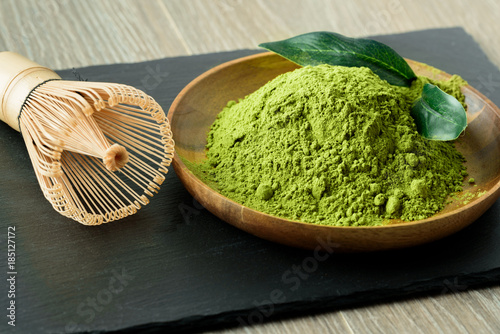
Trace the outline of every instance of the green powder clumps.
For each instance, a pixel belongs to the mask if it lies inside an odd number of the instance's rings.
[[[410,111],[413,101],[420,95],[424,83],[431,82],[465,103],[459,87],[466,82],[456,75],[449,81],[437,82],[420,76],[410,88],[393,86],[382,80],[368,68],[322,65],[304,67],[279,76],[237,103],[233,101],[219,114],[208,135],[208,162],[201,166],[208,178],[217,184],[217,190],[227,197],[254,209],[285,218],[324,225],[348,226],[382,225],[388,219],[400,219],[408,221],[426,218],[443,208],[445,199],[450,193],[460,191],[465,171],[463,156],[454,148],[453,143],[425,140],[417,132]]]

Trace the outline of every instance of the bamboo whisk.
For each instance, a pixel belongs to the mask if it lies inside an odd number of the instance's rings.
[[[152,98],[141,91],[126,85],[110,83],[64,81],[54,72],[12,52],[0,52],[0,118],[22,134],[40,186],[44,195],[56,211],[85,225],[97,225],[120,219],[135,213],[158,191],[173,157],[174,145],[169,123],[162,109]]]

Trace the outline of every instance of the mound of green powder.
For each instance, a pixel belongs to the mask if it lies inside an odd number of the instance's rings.
[[[217,184],[217,190],[227,197],[254,209],[285,218],[319,224],[343,226],[379,225],[392,218],[408,221],[426,218],[443,208],[447,195],[460,190],[465,173],[464,158],[451,143],[423,139],[417,132],[410,111],[413,102],[419,95],[425,82],[431,82],[463,102],[460,86],[466,83],[456,75],[450,81],[438,82],[420,77],[409,88],[393,86],[382,80],[368,68],[321,65],[312,67],[304,67],[279,76],[239,102],[229,102],[212,126],[208,136],[208,161],[203,167],[207,177]]]

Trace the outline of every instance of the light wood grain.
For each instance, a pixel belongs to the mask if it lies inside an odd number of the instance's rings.
[[[251,327],[240,327],[220,331],[206,332],[211,334],[254,333],[362,333],[385,334],[418,333],[424,334],[431,333],[500,333],[500,323],[498,319],[499,288],[484,288],[470,291],[455,292],[429,297],[414,298],[398,302],[378,304],[335,311],[318,315],[302,317],[255,325]]]
[[[172,21],[167,19],[162,4],[156,1],[144,1],[138,2],[131,0],[111,1],[90,0],[86,1],[55,0],[51,1],[5,0],[0,3],[0,19],[2,23],[0,30],[0,49],[14,51],[53,69],[60,69],[91,65],[130,62],[189,54],[184,41],[178,33]]]
[[[104,1],[94,0],[0,0],[0,50],[16,51],[54,69],[123,62],[134,62],[166,57],[248,48],[256,48],[257,43],[290,37],[297,34],[315,30],[330,30],[353,36],[385,34],[430,28],[461,26],[476,40],[494,64],[500,67],[500,18],[500,2],[493,0],[466,1],[404,0],[364,1],[326,0],[188,0],[145,0],[141,1],[123,0]],[[334,311],[323,314],[222,331],[217,333],[305,333],[309,332],[338,333],[500,333],[500,287],[487,288],[416,298],[400,301]],[[443,281],[443,290],[450,290],[447,283]]]
[[[138,2],[133,0],[116,0],[110,1],[84,0],[1,0],[0,5],[0,19],[3,23],[0,29],[0,49],[18,52],[54,69],[59,69],[90,65],[141,61],[171,56],[186,55],[246,48],[256,48],[258,43],[290,37],[307,31],[322,30],[336,31],[350,36],[361,36],[402,32],[428,28],[462,26],[475,38],[492,61],[500,67],[500,39],[495,37],[500,28],[500,20],[496,19],[500,11],[500,3],[494,0],[465,1],[399,0],[372,1],[358,0],[354,1],[302,0],[285,1],[243,0],[220,0],[216,1],[196,0],[143,0]]]

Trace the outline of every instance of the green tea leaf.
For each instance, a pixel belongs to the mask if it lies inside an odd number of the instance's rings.
[[[411,111],[411,115],[414,119],[419,133],[426,139],[447,141],[445,140],[453,140],[457,138],[467,126],[467,118],[466,113],[461,103],[452,96],[446,93],[436,86],[431,84],[425,84],[423,88],[422,95],[414,104]]]
[[[259,46],[276,53],[293,62],[301,66],[325,64],[346,66],[351,67],[360,67],[364,66],[369,68],[380,77],[391,84],[401,86],[410,86],[412,81],[417,77],[406,61],[390,47],[382,43],[368,39],[363,39],[349,38],[339,34],[328,32],[312,32],[281,41],[265,43],[260,44]]]

